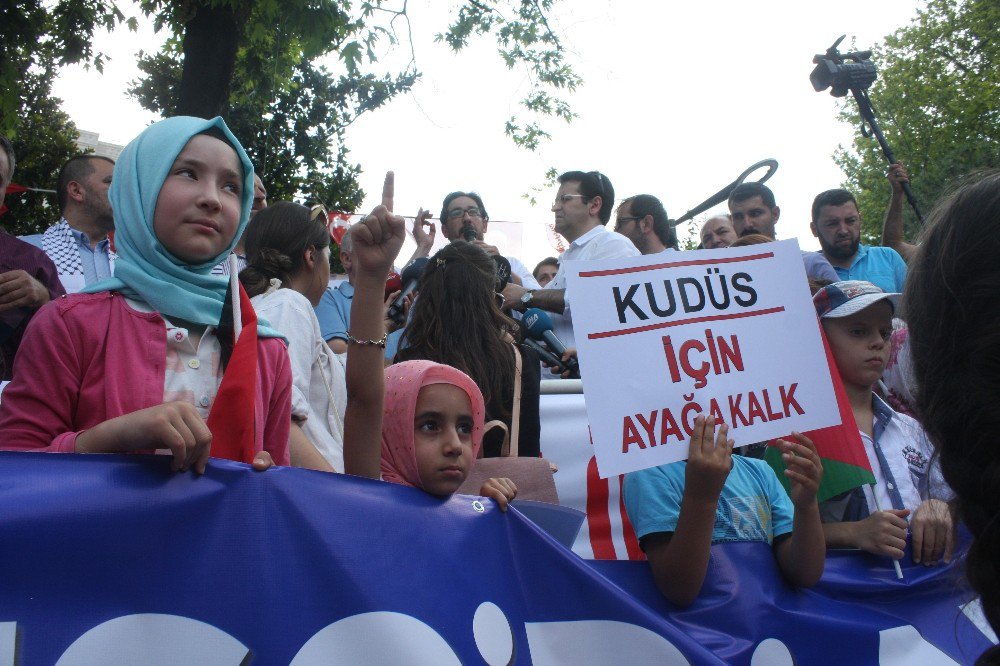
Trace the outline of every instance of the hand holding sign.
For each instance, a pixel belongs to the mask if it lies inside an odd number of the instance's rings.
[[[695,419],[694,429],[690,439],[689,455],[685,472],[685,502],[689,500],[717,503],[732,466],[732,451],[733,441],[728,438],[728,427],[722,423],[716,433],[714,417],[705,418],[700,416]]]
[[[794,442],[778,439],[775,444],[782,450],[782,456],[786,466],[785,473],[791,483],[791,491],[790,496],[797,510],[816,502],[816,495],[823,473],[823,467],[813,442],[807,437],[800,433],[793,433]]]

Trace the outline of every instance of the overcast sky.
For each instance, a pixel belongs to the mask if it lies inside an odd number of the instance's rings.
[[[434,38],[456,10],[457,3],[411,0],[408,4],[417,65],[423,75],[412,92],[355,122],[348,134],[351,157],[364,168],[360,183],[367,193],[363,212],[377,203],[385,170],[396,171],[396,211],[411,216],[422,206],[438,213],[443,195],[454,190],[476,190],[482,195],[492,220],[518,223],[491,227],[491,240],[530,265],[555,251],[546,232],[554,190],[543,190],[533,208],[521,195],[542,184],[546,168],[600,170],[613,182],[618,199],[643,192],[658,195],[675,218],[736,178],[748,165],[772,157],[781,165],[769,182],[783,211],[777,229],[779,238],[797,237],[803,248],[819,248],[808,227],[810,202],[817,192],[841,185],[843,175],[831,158],[838,145],[851,143],[852,129],[837,120],[837,102],[827,93],[815,93],[808,80],[814,54],[825,50],[841,33],[867,49],[912,20],[921,3],[916,0],[840,0],[836,3],[719,1],[715,2],[558,1],[549,19],[569,52],[569,61],[586,83],[568,99],[579,117],[572,123],[548,122],[553,137],[534,154],[515,147],[502,129],[527,89],[526,72],[505,69],[488,37],[457,56]],[[125,83],[136,78],[135,53],[155,48],[164,39],[145,25],[138,34],[123,30],[97,38],[97,46],[113,57],[103,74],[69,67],[54,88],[79,128],[99,132],[102,140],[124,144],[155,118],[125,96]],[[402,67],[411,57],[405,43],[383,54],[383,67]]]

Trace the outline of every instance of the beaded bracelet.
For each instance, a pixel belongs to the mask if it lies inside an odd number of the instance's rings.
[[[348,332],[347,335],[347,342],[363,346],[376,346],[384,349],[386,347],[387,339],[387,334],[384,334],[381,339],[376,340],[372,339],[366,340],[360,340],[356,338]]]

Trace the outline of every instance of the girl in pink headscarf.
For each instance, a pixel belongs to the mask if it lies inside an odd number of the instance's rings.
[[[480,389],[466,374],[450,366],[422,360],[396,364],[385,369],[385,399],[381,440],[381,476],[384,481],[419,487],[431,494],[445,496],[454,493],[466,478],[478,454],[483,439],[485,407]],[[516,495],[516,486],[507,478],[491,478],[482,487],[479,494],[496,500],[502,510],[506,510],[507,501]]]
[[[394,178],[392,172],[386,175],[381,206],[351,229],[352,255],[356,268],[351,312],[346,373],[348,399],[344,423],[344,464],[346,473],[417,487],[437,496],[449,496],[459,488],[473,466],[483,439],[485,410],[482,392],[468,376],[452,367],[428,361],[400,363],[383,370],[383,352],[386,340],[382,311],[385,279],[400,249],[405,233],[404,219],[392,213]],[[479,494],[494,499],[503,511],[516,495],[516,486],[508,479],[492,478],[483,485]]]

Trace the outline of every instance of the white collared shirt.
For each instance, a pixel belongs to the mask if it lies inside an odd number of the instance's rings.
[[[567,282],[564,261],[592,260],[633,257],[641,254],[630,239],[616,232],[612,231],[599,224],[569,244],[569,248],[559,256],[560,266],[556,275],[550,283],[546,285],[546,289],[566,289]],[[565,307],[563,315],[551,313],[554,333],[566,347],[576,347],[570,310],[570,295],[568,291],[564,297]]]

